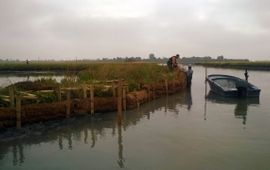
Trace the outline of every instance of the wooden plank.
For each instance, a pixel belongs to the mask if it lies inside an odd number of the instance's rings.
[[[155,85],[153,85],[153,98],[155,101],[156,97],[156,93],[155,95],[156,92]]]
[[[151,94],[150,87],[151,86],[147,85],[147,94],[148,96],[147,97],[149,102],[151,99]]]
[[[87,98],[87,87],[85,86],[84,85],[82,89],[83,91],[83,97],[84,99]]]
[[[123,97],[123,110],[126,111],[126,89],[127,89],[125,85],[123,88],[123,93],[122,91]]]
[[[118,124],[121,124],[122,122],[122,108],[123,110],[122,101],[123,93],[122,86],[122,82],[120,79],[118,82],[117,95],[118,93],[117,98],[117,114]]]
[[[35,100],[39,98],[36,96],[31,96],[33,95],[29,96],[21,96],[22,99]]]
[[[66,88],[62,88],[60,89],[66,91],[75,90],[81,90],[81,88],[79,87],[64,87]]]
[[[71,109],[71,92],[69,89],[67,92],[67,99],[66,112],[66,118],[69,118],[70,117]]]
[[[53,93],[55,91],[53,90],[40,90],[35,92],[44,93]]]
[[[13,108],[15,107],[15,102],[14,89],[13,87],[9,87],[9,97],[10,107]]]
[[[90,87],[90,102],[91,114],[94,114],[94,87],[92,84]]]
[[[173,92],[174,94],[175,90],[175,78],[173,78],[172,82],[173,84],[173,88],[172,86]]]
[[[168,80],[166,78],[165,83],[166,96],[167,94],[168,96]]]
[[[0,95],[0,97],[9,101],[10,100],[10,96],[4,95]]]
[[[17,128],[21,128],[21,97],[20,96],[16,96],[16,126]]]
[[[116,86],[114,82],[112,85],[112,92],[114,98],[116,95]]]
[[[61,101],[62,100],[61,91],[61,87],[59,85],[56,90],[58,101]]]
[[[19,93],[24,96],[33,97],[38,97],[36,95],[28,92],[22,91],[19,92]]]

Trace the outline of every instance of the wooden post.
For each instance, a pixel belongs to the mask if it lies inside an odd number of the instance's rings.
[[[207,67],[205,67],[205,94],[204,109],[204,120],[208,119],[207,118],[206,116],[207,112],[207,100],[206,102],[207,94],[207,75],[208,75],[207,71]]]
[[[129,93],[129,87],[127,83],[126,86],[127,91],[125,92]]]
[[[118,86],[117,95],[118,93],[117,98],[117,113],[118,123],[121,124],[122,120],[122,107],[123,109],[122,102],[122,94],[123,96],[122,91],[123,93],[122,88],[122,81],[120,80],[118,80]]]
[[[167,94],[168,96],[168,80],[166,78],[165,83],[166,96]]]
[[[150,95],[151,91],[150,93],[150,88],[148,84],[147,87],[148,100],[149,102],[151,99],[151,93]]]
[[[137,108],[140,108],[140,103],[137,97],[136,96]]]
[[[91,114],[94,114],[94,87],[92,84],[90,87],[90,104],[91,110]]]
[[[21,97],[20,96],[16,96],[16,126],[17,128],[21,128]]]
[[[63,100],[61,98],[61,87],[59,85],[57,88],[57,93],[58,101],[59,101]]]
[[[87,144],[88,142],[88,129],[85,128],[84,131],[84,143]]]
[[[9,93],[10,99],[9,97],[10,103],[10,107],[13,108],[15,107],[15,103],[14,100],[15,100],[14,93],[14,89],[15,88],[11,87],[9,89]]]
[[[173,78],[172,82],[173,80],[173,93],[175,93],[175,78]]]
[[[71,107],[71,95],[70,90],[67,90],[67,100],[66,113],[66,118],[69,118],[70,117]]]
[[[205,82],[207,79],[207,73],[208,75],[207,71],[207,67],[205,67]]]
[[[63,148],[63,139],[61,133],[58,137],[58,145],[60,150],[64,149]]]
[[[87,89],[85,85],[83,87],[83,97],[84,99],[87,98]]]
[[[205,99],[207,96],[207,67],[205,67]]]
[[[123,110],[126,111],[126,86],[123,87],[123,93],[122,91],[123,95]]]
[[[115,83],[114,81],[112,84],[112,93],[114,98],[116,96],[115,87],[116,89]]]
[[[155,90],[155,85],[153,85],[153,99],[156,99]]]

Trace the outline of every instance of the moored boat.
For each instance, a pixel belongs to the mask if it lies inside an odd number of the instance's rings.
[[[259,97],[260,93],[261,90],[259,88],[252,84],[244,80],[237,77],[232,76],[228,75],[216,74],[212,74],[207,76],[207,80],[212,91],[215,93],[225,97]]]

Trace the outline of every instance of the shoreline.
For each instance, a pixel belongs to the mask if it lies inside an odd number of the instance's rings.
[[[232,69],[246,69],[251,70],[266,71],[270,71],[270,62],[216,62],[212,63],[197,63],[193,65],[195,65],[207,67],[219,68]]]
[[[132,109],[138,108],[143,104],[167,95],[170,95],[183,90],[186,88],[186,72],[181,68],[171,72],[167,67],[159,66],[155,64],[120,64],[94,64],[89,66],[91,68],[80,73],[76,79],[68,78],[59,83],[54,80],[40,80],[33,82],[29,81],[23,82],[19,82],[2,90],[1,98],[2,104],[0,108],[0,128],[16,127],[21,128],[22,125],[35,123],[36,122],[74,117],[78,115],[112,112],[116,112],[117,116],[121,112]]]
[[[19,106],[20,110],[20,115],[18,118],[18,106],[12,108],[10,107],[0,107],[0,128],[16,127],[16,122],[20,121],[20,126],[23,125],[35,123],[42,121],[54,120],[74,117],[87,114],[94,115],[98,113],[116,112],[117,115],[119,111],[118,104],[119,96],[104,97],[100,97],[94,96],[93,100],[89,97],[90,98],[73,98],[67,99],[60,101],[48,103],[32,104],[27,104]],[[167,85],[164,83],[149,84],[145,84],[140,90],[126,93],[124,99],[121,95],[121,112],[138,108],[143,104],[147,103],[167,95],[171,95],[184,90],[186,87],[186,80],[183,81],[175,79],[176,80],[168,81]]]

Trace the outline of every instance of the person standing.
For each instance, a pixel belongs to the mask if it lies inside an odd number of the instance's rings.
[[[170,70],[172,70],[178,67],[177,59],[181,58],[180,57],[180,56],[181,55],[177,54],[174,56],[170,57],[168,61],[167,60],[167,65]]]
[[[187,87],[190,87],[191,85],[192,78],[193,74],[193,71],[191,65],[190,66],[189,64],[188,69],[186,73],[187,79]]]
[[[244,72],[245,79],[248,83],[248,77],[249,77],[247,69],[245,69],[245,74]]]

